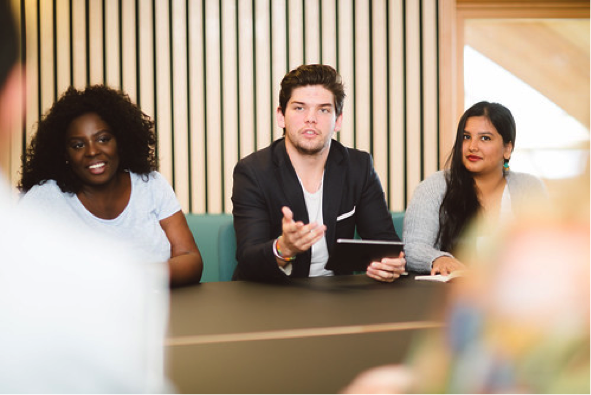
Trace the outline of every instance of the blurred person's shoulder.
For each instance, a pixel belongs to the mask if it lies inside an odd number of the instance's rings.
[[[14,206],[5,195],[0,197],[0,307],[6,324],[0,329],[0,345],[5,357],[0,355],[0,392],[130,392],[158,392],[164,382],[153,385],[154,377],[158,377],[158,366],[162,365],[157,348],[162,346],[167,316],[168,288],[165,267],[142,262],[124,245],[86,229],[71,226],[40,207]]]

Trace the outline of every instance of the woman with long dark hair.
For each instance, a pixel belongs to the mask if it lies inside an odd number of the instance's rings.
[[[454,255],[462,244],[477,243],[481,237],[491,236],[487,232],[512,218],[523,202],[530,197],[547,197],[546,189],[541,180],[529,174],[519,173],[510,170],[509,161],[515,145],[516,131],[515,121],[510,111],[500,104],[483,101],[473,105],[464,113],[459,122],[454,146],[446,164],[447,170],[436,172],[418,185],[405,214],[403,237],[408,270],[446,274],[465,267]],[[468,240],[465,235],[468,225],[477,218],[484,225],[476,231],[476,238]]]

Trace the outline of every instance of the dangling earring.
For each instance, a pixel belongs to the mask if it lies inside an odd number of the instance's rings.
[[[66,165],[69,165],[69,161],[67,159],[65,162]]]
[[[503,169],[506,173],[507,172],[510,170],[509,162],[509,159],[504,159]]]

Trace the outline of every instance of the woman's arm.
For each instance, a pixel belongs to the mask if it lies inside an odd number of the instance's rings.
[[[203,264],[201,255],[182,211],[179,211],[159,222],[166,235],[171,245],[171,257],[168,262],[169,268],[170,286],[173,287],[198,283],[200,281],[203,269]]]
[[[435,267],[434,263],[439,258],[444,256],[454,258],[447,252],[439,250],[437,240],[437,235],[439,228],[439,210],[446,187],[444,172],[439,172],[429,177],[419,184],[415,190],[405,213],[404,219],[403,240],[405,244],[405,250],[408,270],[419,272],[431,272]]]

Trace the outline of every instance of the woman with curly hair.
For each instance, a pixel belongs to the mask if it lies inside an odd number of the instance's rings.
[[[25,193],[19,204],[40,207],[54,213],[64,219],[77,222],[118,239],[127,241],[150,261],[168,262],[171,287],[200,282],[203,266],[201,256],[173,190],[161,174],[157,172],[158,162],[155,152],[156,140],[153,121],[145,114],[123,92],[99,85],[80,90],[70,87],[43,117],[23,159],[22,175],[18,188]]]
[[[532,175],[510,171],[508,164],[515,145],[516,127],[512,113],[501,104],[483,101],[473,105],[464,113],[459,122],[454,146],[446,164],[449,169],[435,173],[419,184],[405,213],[403,235],[408,269],[414,271],[446,274],[465,267],[453,254],[457,252],[460,246],[473,242],[479,243],[491,236],[490,231],[498,228],[516,215],[532,199],[548,200],[547,191],[541,180]],[[469,224],[476,218],[482,226],[476,230],[476,238],[471,241],[466,238],[465,232]]]

